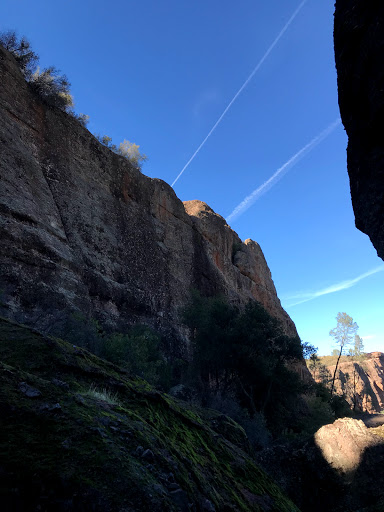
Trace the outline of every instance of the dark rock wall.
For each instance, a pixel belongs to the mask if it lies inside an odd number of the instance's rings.
[[[347,154],[352,201],[355,215],[356,227],[369,236],[380,257],[384,259],[384,130],[383,126],[384,112],[384,2],[377,0],[336,0],[334,34],[335,56],[338,79],[339,104],[342,120],[349,138]]]
[[[204,294],[224,294],[234,303],[244,303],[252,298],[262,302],[267,310],[282,321],[285,331],[296,335],[295,326],[281,306],[266,262],[258,244],[249,240],[243,243],[222,218],[201,202],[193,201],[183,204],[176,196],[172,188],[162,181],[144,176],[127,161],[103,146],[71,116],[46,106],[32,92],[9,53],[0,49],[0,315],[49,331],[58,332],[69,311],[77,311],[97,319],[107,327],[119,329],[138,321],[147,323],[176,339],[187,339],[179,317],[180,310],[188,299],[192,287],[198,288]]]

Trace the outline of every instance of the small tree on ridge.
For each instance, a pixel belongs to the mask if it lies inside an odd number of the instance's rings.
[[[334,372],[332,381],[331,390],[331,398],[334,390],[334,384],[337,371],[339,363],[344,347],[350,345],[354,339],[356,333],[358,329],[357,323],[353,321],[353,318],[343,312],[344,313],[338,313],[337,318],[337,326],[330,331],[329,335],[334,338],[335,343],[339,345],[340,349]]]

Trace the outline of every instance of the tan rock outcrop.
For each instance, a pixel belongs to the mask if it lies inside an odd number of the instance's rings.
[[[379,437],[370,432],[362,421],[349,418],[337,419],[333,424],[325,425],[315,433],[315,442],[323,456],[333,469],[334,469],[350,483],[353,479],[354,474],[359,467],[362,461],[364,453],[370,448],[383,444],[383,440]]]
[[[244,244],[222,218],[203,203],[194,200],[183,204],[169,185],[160,180],[146,177],[125,159],[106,148],[72,117],[58,110],[47,107],[29,88],[11,55],[0,47],[0,146],[0,314],[47,331],[60,331],[69,312],[76,311],[99,320],[105,326],[118,330],[138,321],[148,323],[175,340],[186,339],[186,333],[180,320],[180,311],[188,299],[192,288],[197,288],[205,295],[222,294],[235,303],[243,304],[251,299],[260,301],[270,313],[280,319],[287,333],[296,335],[295,326],[281,306],[266,262],[258,243],[247,240]]]
[[[336,376],[335,383],[335,388],[337,393],[344,396],[353,408],[354,400],[356,401],[355,409],[360,411],[372,413],[379,412],[384,409],[384,354],[380,352],[374,352],[366,354],[366,358],[362,361],[354,360],[348,357],[347,360],[340,363]],[[332,376],[336,366],[327,367]]]

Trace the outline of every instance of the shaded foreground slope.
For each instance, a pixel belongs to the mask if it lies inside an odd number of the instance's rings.
[[[247,449],[247,441],[241,428],[229,419],[210,413],[205,418],[153,389],[144,381],[130,376],[124,371],[84,350],[57,339],[46,337],[25,327],[0,319],[0,430],[0,493],[2,510],[109,511],[170,511],[174,510],[237,511],[293,511],[298,510],[240,447]]]

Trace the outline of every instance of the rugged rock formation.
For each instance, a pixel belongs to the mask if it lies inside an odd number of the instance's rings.
[[[354,358],[347,356],[343,356],[340,361],[335,381],[335,387],[336,393],[344,396],[353,409],[358,411],[372,413],[380,413],[384,408],[384,354],[380,352],[373,352]],[[328,377],[332,377],[335,369],[335,358],[327,356],[320,359],[320,364],[325,366],[328,371]],[[321,382],[324,378],[320,369],[316,368],[312,370],[312,376],[316,381]]]
[[[363,421],[347,418],[336,420],[332,425],[323,426],[315,435],[315,441],[323,456],[331,466],[347,485],[344,501],[344,507],[340,510],[362,510],[364,506],[370,511],[383,510],[384,504],[383,494],[384,484],[384,476],[382,470],[382,465],[384,461],[384,443],[383,438],[375,433],[375,429],[367,429]]]
[[[248,239],[244,244],[220,216],[200,201],[180,202],[171,187],[162,181],[144,176],[127,161],[102,145],[72,117],[58,110],[48,108],[33,93],[23,78],[12,56],[0,47],[0,140],[1,144],[0,167],[0,244],[0,314],[46,331],[58,332],[69,311],[79,311],[102,322],[104,326],[119,329],[139,319],[178,339],[186,336],[179,318],[180,309],[187,302],[191,288],[198,288],[204,295],[223,294],[235,303],[244,303],[251,299],[259,300],[270,313],[281,320],[287,333],[296,335],[295,326],[281,306],[266,262],[258,244]]]
[[[355,401],[355,406],[356,410],[372,413],[377,413],[384,409],[384,354],[380,352],[374,352],[366,355],[366,359],[362,361],[347,361],[343,362],[339,365],[337,377],[335,381],[336,392],[340,394],[344,394],[349,403],[353,406]],[[332,376],[336,366],[329,366],[328,369]]]
[[[382,468],[384,461],[384,427],[368,429],[362,421],[344,417],[320,428],[314,436],[303,443],[298,440],[287,445],[276,445],[260,453],[258,460],[280,485],[285,492],[303,512],[323,512],[327,510],[334,512],[379,512],[384,510],[384,475]]]
[[[358,468],[363,456],[364,452],[369,448],[382,443],[382,439],[369,431],[362,420],[357,420],[349,418],[344,418],[335,421],[333,424],[323,426],[315,435],[315,441],[327,462],[350,483],[353,479],[354,474]]]
[[[349,138],[347,156],[352,200],[357,228],[369,236],[380,257],[384,259],[384,146],[382,122],[384,115],[384,66],[383,62],[384,42],[384,4],[379,0],[336,0],[334,34],[335,56],[338,78],[339,103],[342,120]]]

